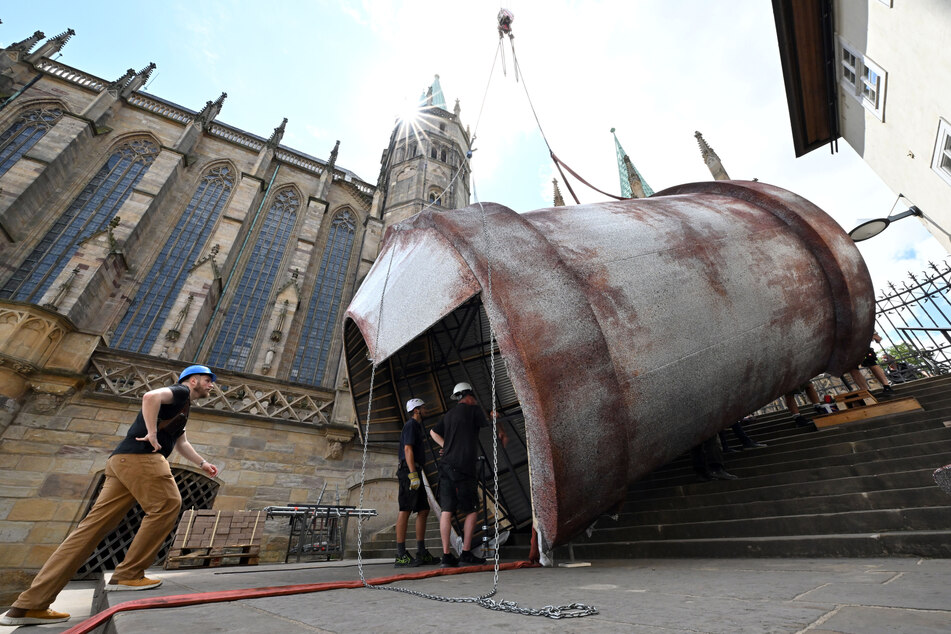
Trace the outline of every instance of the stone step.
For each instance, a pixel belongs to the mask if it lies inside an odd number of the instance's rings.
[[[945,507],[951,499],[934,485],[926,487],[875,491],[857,490],[852,492],[803,497],[791,496],[785,499],[773,499],[736,504],[732,499],[727,504],[715,505],[661,508],[654,504],[650,510],[641,510],[631,507],[629,512],[622,511],[615,522],[605,519],[598,525],[624,527],[647,525],[693,523],[708,521],[732,520],[770,516],[798,515],[812,513],[840,513],[850,511],[891,509],[905,507]]]
[[[865,435],[860,439],[823,445],[811,443],[806,447],[798,444],[772,445],[765,448],[751,449],[725,454],[724,461],[729,471],[744,469],[748,471],[761,469],[782,470],[802,463],[833,466],[857,462],[948,451],[951,446],[951,427],[935,427],[931,425],[918,424],[913,426],[894,426],[896,433],[880,436]],[[639,490],[644,490],[671,485],[694,479],[695,475],[691,462],[686,456],[664,467],[636,485]]]
[[[885,417],[860,420],[824,428],[817,432],[813,425],[797,427],[791,417],[786,421],[779,423],[766,433],[752,425],[744,425],[744,429],[754,440],[770,444],[783,444],[787,442],[810,442],[821,436],[829,442],[833,439],[853,437],[871,433],[878,434],[878,426]],[[914,423],[930,423],[938,427],[951,419],[951,404],[889,415],[886,417],[895,425],[904,425]],[[727,436],[731,446],[735,443],[732,432],[728,431]]]
[[[812,426],[796,426],[791,416],[768,427],[768,433],[763,433],[756,423],[744,425],[744,428],[753,439],[762,442],[783,444],[787,442],[807,442],[822,438],[831,443],[831,439],[846,438],[872,433],[877,435],[883,433],[880,427],[883,420],[887,419],[891,425],[903,425],[915,423],[929,423],[934,426],[942,426],[945,421],[951,420],[951,402],[942,403],[940,407],[930,406],[925,409],[889,415],[885,417],[860,420],[824,428],[818,431]],[[733,441],[732,432],[727,431],[728,440]]]
[[[837,513],[805,513],[796,515],[749,517],[739,519],[715,520],[675,524],[662,524],[631,526],[614,526],[606,522],[597,526],[589,541],[598,542],[611,542],[666,539],[688,539],[700,536],[707,538],[812,535],[837,533],[882,532],[905,530],[941,530],[947,527],[947,518],[951,516],[950,498],[943,506],[912,508],[863,510],[853,510]],[[584,543],[588,539],[581,537],[575,543]]]
[[[911,446],[907,451],[926,452],[919,455],[892,457],[882,457],[882,452],[865,452],[870,455],[857,454],[857,462],[850,464],[825,465],[821,462],[805,462],[785,464],[768,473],[746,468],[728,468],[740,479],[728,481],[698,482],[696,476],[685,475],[678,481],[669,481],[663,486],[654,486],[649,489],[634,487],[627,497],[628,502],[643,505],[651,498],[724,492],[737,492],[765,487],[790,486],[794,489],[810,485],[813,495],[833,493],[840,480],[856,477],[875,476],[879,478],[867,481],[873,490],[927,486],[931,471],[947,463],[948,452],[930,453],[928,446]],[[920,471],[920,480],[914,484],[908,484],[906,476],[900,476],[894,483],[889,476],[910,471]]]
[[[898,398],[911,396],[917,398],[925,410],[946,407],[951,396],[951,375],[902,385],[895,388],[894,398]],[[760,416],[755,421],[744,426],[746,430],[755,429],[757,434],[768,434],[786,428],[786,423],[792,421],[792,417],[786,409],[781,411]],[[810,403],[800,407],[800,412],[808,418],[813,417],[815,410]],[[880,391],[872,394],[883,401],[889,398],[882,396]]]
[[[932,477],[933,469],[929,468],[861,476],[850,476],[836,480],[823,480],[799,483],[793,487],[786,483],[769,486],[754,486],[743,489],[730,489],[719,486],[721,482],[700,483],[663,490],[655,490],[656,497],[629,500],[621,509],[625,512],[640,512],[651,509],[705,508],[709,506],[744,505],[761,502],[777,502],[785,500],[808,500],[814,497],[842,494],[887,492],[892,490],[925,489],[937,488]]]
[[[808,557],[867,557],[910,556],[934,558],[951,558],[951,530],[932,531],[867,532],[847,534],[816,534],[800,536],[770,536],[631,541],[572,544],[574,560],[614,558],[658,558],[671,557],[694,558],[778,557],[783,558]],[[565,561],[570,557],[568,546],[563,546],[555,550],[556,561]]]
[[[925,409],[850,423],[817,431],[812,427],[796,427],[789,412],[770,414],[744,426],[748,434],[768,447],[725,454],[726,468],[741,478],[733,481],[698,482],[688,452],[634,485],[616,521],[604,517],[571,544],[575,558],[617,557],[840,556],[875,556],[890,555],[951,556],[947,517],[951,516],[951,500],[934,484],[931,473],[951,456],[951,376],[903,385],[896,389],[898,397],[915,396]],[[527,545],[514,540],[511,550],[527,550]],[[568,551],[562,546],[555,554],[563,558]],[[802,409],[808,417],[812,408]],[[737,443],[729,430],[728,439]]]

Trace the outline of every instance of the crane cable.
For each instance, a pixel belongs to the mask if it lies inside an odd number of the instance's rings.
[[[563,181],[577,204],[581,204],[570,183],[566,178],[562,170],[562,166],[583,184],[600,193],[616,200],[629,200],[630,198],[615,195],[604,191],[591,184],[560,159],[554,152],[546,136],[528,90],[527,84],[524,73],[521,69],[516,54],[514,43],[514,37],[509,33],[512,55],[516,76],[516,82],[521,76],[521,83],[536,123],[552,159],[561,176]]]
[[[450,597],[418,591],[403,587],[373,585],[366,580],[363,568],[362,548],[363,532],[363,517],[358,515],[357,546],[357,560],[360,578],[365,588],[404,593],[432,600],[454,603],[473,603],[487,609],[531,616],[542,616],[555,619],[581,617],[599,613],[596,607],[578,603],[557,606],[549,605],[539,609],[519,607],[516,602],[491,599],[497,594],[500,567],[499,556],[499,530],[498,513],[493,513],[495,538],[494,539],[493,584],[490,591],[477,597]],[[489,336],[492,418],[494,500],[499,498],[498,453],[498,428],[496,400],[495,333],[490,321]],[[360,489],[358,508],[363,508],[365,493],[367,454],[375,379],[377,367],[382,361],[372,357],[370,380],[367,399],[367,413],[364,426]],[[486,295],[486,304],[492,305],[492,245],[489,235],[486,211],[478,196],[473,178],[473,194],[480,209],[483,239],[485,241],[487,274]],[[373,353],[379,356],[379,345],[384,313],[386,292],[396,249],[390,251],[380,297]],[[494,61],[482,103],[484,107],[495,65]],[[496,56],[496,61],[502,51],[501,41]],[[471,144],[466,159],[471,159]],[[400,231],[396,224],[391,230]],[[479,121],[483,112],[480,108]],[[462,169],[461,165],[454,179]]]

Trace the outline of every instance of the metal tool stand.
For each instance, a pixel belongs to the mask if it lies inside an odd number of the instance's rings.
[[[289,539],[284,563],[290,563],[293,557],[295,562],[308,561],[323,558],[328,561],[335,557],[342,558],[345,548],[347,524],[350,517],[370,517],[378,515],[375,509],[359,509],[352,506],[300,505],[291,507],[268,506],[264,509],[268,518],[277,517],[289,517]]]

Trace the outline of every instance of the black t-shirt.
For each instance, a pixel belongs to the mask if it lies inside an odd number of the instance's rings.
[[[434,429],[437,434],[443,437],[444,441],[442,462],[469,476],[475,477],[477,473],[478,437],[480,428],[488,426],[489,422],[480,406],[458,403],[455,407],[448,411]]]
[[[173,402],[160,406],[157,418],[157,439],[161,446],[160,451],[167,459],[173,450],[177,440],[184,432],[190,408],[190,390],[186,385],[176,384],[169,387],[173,395]],[[148,441],[139,441],[135,439],[146,436],[147,430],[141,409],[127,434],[112,454],[134,454],[153,453],[153,448]]]
[[[412,446],[414,457],[414,465],[417,470],[421,469],[424,459],[424,432],[421,424],[411,417],[405,424],[401,433],[398,455],[401,467],[406,461],[405,450],[406,445]]]

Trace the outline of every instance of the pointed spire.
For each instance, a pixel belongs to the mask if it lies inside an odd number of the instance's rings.
[[[461,111],[460,102],[458,98],[455,101],[454,111],[453,109],[454,115],[458,118],[460,115]]]
[[[614,137],[617,159],[621,192],[622,196],[633,198],[638,198],[651,196],[654,192],[640,173],[632,163],[620,143],[615,133],[615,128],[611,128],[611,132]]]
[[[330,155],[327,165],[327,171],[332,173],[334,169],[338,154],[340,143],[338,139]]]
[[[447,106],[445,100],[441,87],[438,74],[435,74],[433,83],[430,88],[431,94],[430,105],[446,110]]]
[[[207,101],[205,106],[196,116],[194,120],[197,123],[204,129],[208,128],[221,111],[224,101],[227,97],[227,92],[222,92],[218,99],[214,101]]]
[[[8,47],[8,50],[21,54],[26,54],[41,40],[45,37],[44,32],[37,30],[30,37],[15,43]]]
[[[561,193],[559,187],[557,179],[553,178],[552,182],[554,187],[554,194],[553,198],[554,206],[557,207],[566,206],[565,202]]]
[[[75,35],[75,31],[70,28],[64,32],[48,40],[35,52],[28,56],[27,60],[33,63],[45,57],[50,57],[61,50],[72,36]]]
[[[285,117],[280,125],[275,128],[271,136],[267,142],[266,147],[272,149],[276,149],[280,143],[283,137],[288,119]]]
[[[703,138],[701,132],[695,130],[695,137],[698,142],[703,160],[707,166],[715,180],[731,180],[722,164],[720,159],[714,150],[707,143]]]
[[[147,83],[149,77],[157,66],[154,62],[150,62],[148,65],[138,72],[135,76],[125,87],[120,94],[121,96],[126,98],[128,97]]]
[[[118,93],[129,81],[135,74],[135,69],[129,68],[124,75],[107,85],[106,90]]]
[[[647,197],[645,190],[645,185],[636,169],[631,162],[629,156],[625,154],[623,160],[628,179],[628,182],[632,198],[643,198]]]

